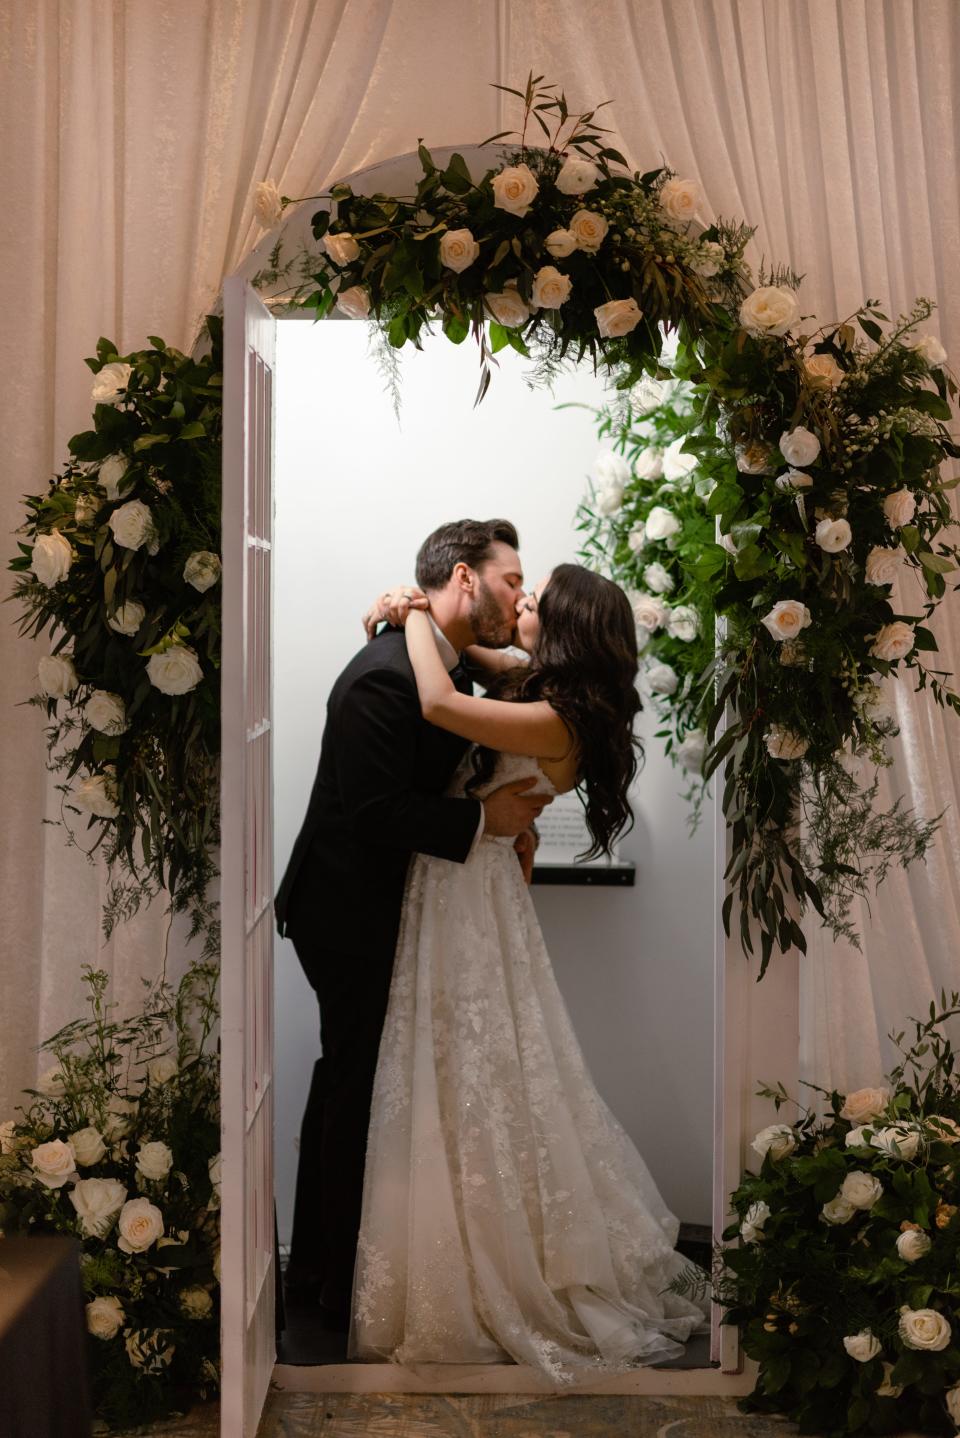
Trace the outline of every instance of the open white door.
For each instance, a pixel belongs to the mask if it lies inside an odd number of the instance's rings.
[[[275,1288],[273,1192],[273,868],[271,656],[275,321],[242,277],[231,277],[224,284],[224,351],[221,857],[222,1399],[222,1438],[254,1438],[275,1361]]]

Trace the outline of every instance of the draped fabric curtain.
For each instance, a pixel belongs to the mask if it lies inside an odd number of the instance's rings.
[[[41,489],[64,457],[67,437],[90,422],[89,373],[81,362],[104,333],[124,352],[154,334],[188,348],[221,282],[260,238],[251,195],[256,181],[271,176],[289,196],[310,196],[339,176],[415,147],[473,141],[512,125],[517,110],[490,82],[521,85],[529,69],[563,85],[572,107],[613,100],[601,114],[630,163],[646,170],[664,162],[703,186],[705,216],[743,217],[757,227],[750,260],[788,262],[804,275],[803,310],[825,321],[847,315],[868,295],[898,312],[919,293],[940,299],[933,327],[952,354],[960,353],[960,292],[952,281],[960,242],[958,191],[960,8],[951,0],[502,0],[480,6],[464,0],[120,0],[8,0],[0,10],[0,145],[3,455],[0,464],[0,526],[8,536],[22,518],[21,496]],[[37,1071],[36,1043],[80,1010],[80,964],[108,969],[114,998],[125,1005],[140,993],[140,979],[183,967],[183,934],[167,930],[159,904],[104,943],[98,929],[105,877],[42,819],[57,819],[61,799],[45,772],[42,715],[16,706],[32,694],[43,643],[25,643],[9,622],[0,628],[2,829],[0,1104],[4,1113]],[[928,815],[951,805],[928,865],[891,875],[860,922],[864,952],[835,945],[811,927],[811,955],[804,967],[805,1063],[811,1073],[842,1086],[874,1077],[886,1054],[881,1035],[953,978],[960,938],[960,886],[952,859],[958,848],[958,732],[941,712],[905,693],[898,696],[902,729],[885,787]],[[944,667],[960,668],[960,616],[953,602],[938,625]]]

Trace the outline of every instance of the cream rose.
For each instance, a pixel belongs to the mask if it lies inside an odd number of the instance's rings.
[[[810,626],[812,619],[809,609],[799,600],[789,599],[778,601],[761,621],[773,638],[778,641],[795,640],[803,629]]]
[[[370,298],[367,289],[361,285],[355,285],[337,293],[336,300],[336,307],[346,316],[351,319],[364,319],[370,314]]]
[[[36,1178],[47,1188],[60,1188],[67,1182],[76,1178],[76,1156],[72,1145],[69,1141],[51,1140],[38,1146],[31,1151],[31,1161]]]
[[[51,655],[40,658],[38,669],[39,686],[43,694],[49,697],[66,697],[78,687],[79,681],[72,659],[61,655]]]
[[[895,581],[901,562],[901,548],[888,548],[880,546],[873,546],[866,557],[865,577],[868,584],[879,586],[887,586]]]
[[[762,1237],[762,1231],[772,1212],[766,1202],[761,1200],[750,1205],[740,1226],[741,1237],[745,1243],[755,1242]]]
[[[779,725],[771,725],[764,737],[765,745],[771,757],[785,761],[792,761],[803,757],[809,746],[809,741],[786,727]]]
[[[884,662],[895,662],[910,653],[915,643],[915,636],[913,628],[903,621],[895,621],[882,627],[874,637],[869,653]]]
[[[691,259],[691,267],[698,276],[706,279],[713,278],[726,263],[726,253],[722,245],[714,241],[704,241]]]
[[[844,372],[837,363],[833,356],[827,353],[820,353],[809,356],[804,363],[804,371],[806,380],[809,387],[815,389],[826,389],[836,387],[844,377]]]
[[[532,290],[532,301],[535,306],[551,310],[559,308],[570,296],[572,285],[571,279],[552,266],[542,266],[534,276]]]
[[[775,484],[778,489],[794,491],[809,487],[814,483],[811,476],[803,471],[791,469],[776,477]]]
[[[792,467],[803,467],[812,464],[817,458],[820,452],[820,441],[814,433],[802,426],[798,426],[782,434],[779,443],[780,450],[788,465]]]
[[[135,600],[128,600],[119,606],[107,622],[109,627],[117,633],[130,637],[134,636],[142,625],[145,615],[144,605]]]
[[[870,1141],[871,1146],[895,1158],[910,1160],[916,1156],[920,1141],[919,1129],[900,1124],[876,1129]]]
[[[663,474],[666,479],[672,481],[678,481],[684,479],[694,471],[698,464],[698,457],[694,454],[683,451],[686,436],[681,436],[670,443],[663,454]]]
[[[548,234],[544,242],[547,252],[554,258],[567,258],[577,247],[576,237],[571,230],[564,228],[558,228]]]
[[[756,1154],[762,1159],[768,1154],[776,1162],[794,1151],[797,1145],[795,1131],[791,1126],[777,1123],[767,1126],[758,1132],[752,1141],[751,1146]]]
[[[122,362],[112,362],[103,366],[96,375],[90,395],[95,403],[116,404],[124,394],[133,371],[132,366]]]
[[[136,1170],[146,1181],[161,1182],[166,1178],[170,1171],[173,1161],[173,1154],[169,1147],[161,1141],[153,1141],[140,1144],[136,1159]]]
[[[707,745],[705,731],[697,729],[687,734],[674,751],[682,767],[690,772],[701,773]]]
[[[668,570],[659,561],[645,566],[643,573],[643,581],[647,588],[655,594],[660,595],[671,592],[674,587],[674,581]]]
[[[255,215],[262,228],[266,230],[272,229],[279,223],[283,209],[282,199],[276,183],[272,180],[268,179],[257,184],[255,188]]]
[[[863,1124],[879,1115],[886,1107],[890,1099],[889,1091],[882,1087],[866,1087],[848,1093],[839,1112],[840,1117],[856,1124]]]
[[[192,691],[203,680],[203,671],[195,651],[187,645],[175,644],[163,652],[150,656],[146,668],[151,683],[163,693],[169,695],[181,695]]]
[[[847,1174],[841,1186],[838,1196],[843,1198],[855,1208],[866,1210],[872,1207],[882,1195],[883,1187],[879,1180],[864,1171],[854,1170]]]
[[[529,308],[515,287],[508,285],[503,291],[486,293],[484,299],[486,307],[495,320],[505,328],[517,328],[523,325],[530,316]]]
[[[461,228],[454,230],[446,231],[441,237],[439,250],[441,263],[456,273],[462,273],[474,263],[480,252],[480,247],[469,228]]]
[[[175,1344],[162,1344],[159,1330],[135,1330],[127,1333],[125,1337],[125,1347],[132,1366],[142,1369],[147,1374],[160,1374],[171,1362],[175,1352]]]
[[[929,1235],[922,1230],[909,1229],[900,1233],[896,1241],[896,1247],[899,1257],[907,1262],[915,1262],[923,1258],[930,1250],[932,1246],[932,1240]]]
[[[172,1055],[164,1054],[152,1060],[148,1066],[148,1075],[150,1083],[156,1086],[160,1086],[172,1080],[178,1074],[178,1065],[176,1060]]]
[[[45,1096],[56,1099],[64,1097],[66,1093],[66,1083],[64,1073],[60,1065],[56,1064],[44,1071],[38,1079],[37,1087]]]
[[[109,735],[118,735],[126,732],[129,726],[126,716],[125,704],[119,696],[102,690],[95,690],[83,707],[84,720],[96,731]]]
[[[900,1308],[899,1335],[905,1346],[916,1350],[941,1351],[949,1345],[951,1338],[951,1325],[941,1313],[931,1308],[912,1309],[906,1305]]]
[[[181,1308],[188,1318],[196,1320],[203,1320],[211,1315],[213,1308],[213,1301],[209,1292],[198,1284],[182,1290],[179,1297]]]
[[[679,605],[672,608],[668,613],[666,624],[667,631],[670,636],[683,642],[690,642],[695,639],[699,631],[699,618],[696,611],[692,606],[684,605]]]
[[[107,1150],[99,1131],[94,1127],[88,1126],[70,1135],[70,1142],[73,1147],[78,1167],[91,1167],[105,1157]]]
[[[108,1142],[113,1143],[127,1134],[133,1126],[139,1111],[139,1103],[135,1100],[129,1100],[113,1095],[108,1102],[106,1118],[103,1131]]]
[[[877,1396],[895,1398],[900,1396],[904,1390],[904,1385],[895,1384],[891,1381],[894,1365],[884,1361],[882,1365],[883,1380],[876,1390]]]
[[[660,203],[670,220],[678,224],[686,224],[694,220],[700,199],[699,187],[695,181],[675,178],[666,181],[660,192]]]
[[[107,1341],[115,1337],[125,1320],[125,1313],[119,1299],[114,1294],[96,1297],[85,1305],[87,1329],[94,1337]]]
[[[669,696],[676,692],[679,682],[679,678],[675,670],[668,663],[654,662],[647,667],[644,672],[644,678],[648,689],[653,695]]]
[[[539,185],[530,168],[524,163],[514,166],[507,166],[491,179],[495,206],[520,217],[525,216],[539,192]]]
[[[645,526],[643,521],[638,521],[630,531],[627,536],[627,544],[633,554],[640,554],[645,546]]]
[[[601,338],[614,338],[621,337],[632,331],[640,321],[642,315],[635,299],[631,298],[612,300],[594,309],[598,332]]]
[[[948,1413],[955,1425],[960,1429],[960,1382],[945,1391],[944,1397]]]
[[[588,209],[580,209],[574,214],[569,223],[569,230],[574,236],[577,248],[586,253],[597,253],[608,232],[608,223],[602,215]]]
[[[152,550],[156,540],[156,532],[152,513],[148,506],[139,500],[132,500],[118,507],[109,517],[108,524],[113,533],[115,542],[121,547],[136,551],[146,544]]]
[[[183,579],[200,593],[204,593],[220,580],[222,570],[221,561],[217,554],[207,551],[195,551],[188,556],[184,566]]]
[[[79,809],[101,818],[112,818],[117,816],[119,810],[116,798],[116,791],[113,772],[94,775],[89,775],[76,784],[71,793],[71,798]]]
[[[207,1204],[208,1209],[212,1211],[219,1209],[221,1201],[222,1159],[219,1152],[208,1161],[208,1172],[212,1189],[211,1197]]]
[[[735,452],[737,468],[741,473],[756,474],[765,474],[771,472],[771,452],[768,445],[760,441],[752,441],[748,444],[735,446]]]
[[[127,1201],[121,1209],[118,1224],[119,1233],[118,1246],[124,1253],[143,1253],[165,1232],[162,1211],[143,1196]]]
[[[633,612],[635,621],[638,626],[652,633],[662,626],[666,617],[666,607],[662,600],[650,594],[639,593],[633,597]]]
[[[784,335],[800,316],[800,305],[795,293],[789,288],[777,286],[759,287],[743,300],[740,309],[740,322],[743,328],[755,335]]]
[[[600,178],[600,169],[586,157],[568,156],[556,178],[556,188],[565,195],[581,195],[593,188]]]
[[[634,463],[634,472],[637,477],[644,480],[655,480],[661,478],[664,474],[664,452],[654,446],[649,446],[640,451]]]
[[[49,534],[39,535],[33,546],[30,567],[39,583],[49,589],[65,579],[71,567],[73,556],[71,544],[59,531],[55,530]]]
[[[682,526],[680,521],[674,513],[663,506],[654,506],[647,516],[646,523],[647,539],[651,541],[659,541],[667,539],[680,532]]]
[[[870,1139],[865,1136],[865,1132],[871,1125],[859,1125],[850,1129],[845,1137],[844,1143],[846,1147],[850,1148],[855,1147],[868,1147],[870,1143]]]
[[[854,1206],[840,1196],[835,1197],[822,1205],[821,1212],[821,1220],[833,1226],[838,1226],[849,1222],[857,1211]]]
[[[854,1335],[845,1336],[842,1341],[847,1354],[856,1361],[863,1363],[870,1361],[882,1351],[882,1346],[870,1329],[864,1329]]]
[[[328,234],[324,236],[323,243],[327,254],[339,268],[347,266],[358,258],[360,254],[360,246],[353,235],[345,232],[334,234]]]
[[[946,363],[947,357],[947,352],[939,340],[933,334],[917,335],[909,342],[909,346],[925,360],[930,367],[937,368]]]
[[[645,373],[630,392],[631,403],[634,410],[640,414],[648,414],[662,406],[669,397],[671,385],[669,381],[661,381]]]
[[[118,501],[120,485],[128,471],[128,460],[123,454],[112,454],[104,459],[100,465],[97,478],[98,484],[104,489],[108,501],[114,502]]]
[[[916,499],[909,489],[904,488],[887,495],[883,502],[883,512],[888,522],[892,528],[900,528],[910,523],[914,516],[916,508]]]
[[[843,518],[834,519],[824,518],[817,523],[815,534],[816,543],[826,553],[837,553],[847,548],[852,541],[852,533],[851,528],[847,520]]]

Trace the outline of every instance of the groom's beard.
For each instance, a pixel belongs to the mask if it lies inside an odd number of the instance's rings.
[[[516,633],[516,616],[506,619],[501,608],[487,585],[480,578],[478,592],[469,616],[469,620],[477,644],[492,648],[506,647],[514,642]]]

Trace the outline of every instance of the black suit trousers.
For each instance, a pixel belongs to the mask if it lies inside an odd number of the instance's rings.
[[[321,1300],[331,1308],[346,1309],[350,1302],[362,1203],[363,1180],[372,1091],[395,957],[392,946],[388,952],[345,953],[318,941],[317,923],[309,915],[309,902],[300,907],[294,898],[288,921],[288,934],[319,1003],[321,1056],[315,1064],[301,1127],[290,1259],[290,1273],[321,1280]]]

